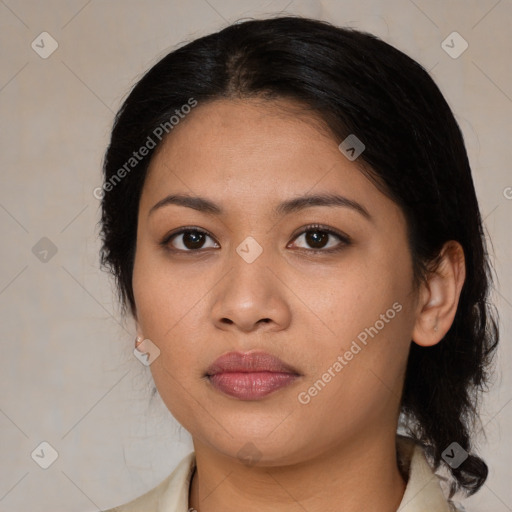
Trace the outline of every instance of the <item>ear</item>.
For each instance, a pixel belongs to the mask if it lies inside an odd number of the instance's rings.
[[[450,328],[454,320],[461,292],[466,275],[464,251],[460,243],[452,240],[445,243],[440,253],[440,261],[438,267],[428,278],[427,283],[422,284],[420,289],[417,314],[412,336],[412,341],[421,346],[433,346],[441,341]]]

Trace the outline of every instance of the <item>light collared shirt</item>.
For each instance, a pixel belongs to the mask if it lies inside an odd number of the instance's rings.
[[[403,474],[407,476],[407,483],[405,491],[397,512],[453,512],[458,510],[445,497],[440,485],[440,479],[432,470],[421,447],[412,441],[402,436],[397,436],[397,448],[399,464]],[[195,469],[195,453],[191,452],[183,458],[173,472],[156,487],[134,500],[104,512],[189,512],[189,491],[191,479]]]

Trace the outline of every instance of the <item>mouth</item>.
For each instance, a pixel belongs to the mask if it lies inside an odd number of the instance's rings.
[[[231,352],[219,357],[207,370],[205,375],[213,388],[226,395],[242,400],[258,400],[276,391],[288,386],[301,377],[300,373],[294,368],[274,356],[264,352],[251,352],[247,353]]]

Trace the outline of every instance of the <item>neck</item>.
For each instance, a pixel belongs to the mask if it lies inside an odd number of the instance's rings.
[[[396,512],[405,491],[405,483],[398,468],[396,457],[395,432],[384,437],[365,439],[355,439],[351,443],[330,448],[316,457],[300,463],[277,466],[247,466],[235,458],[226,456],[195,440],[196,468],[190,488],[189,505],[198,512],[232,512],[242,510],[293,512],[303,509],[312,512],[342,510],[346,512],[360,512],[367,509],[376,512]]]

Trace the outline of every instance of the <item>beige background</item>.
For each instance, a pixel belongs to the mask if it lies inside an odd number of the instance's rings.
[[[499,282],[496,299],[501,312],[502,339],[495,386],[485,402],[483,417],[488,439],[482,439],[481,452],[490,465],[490,478],[479,494],[464,505],[470,511],[503,512],[512,510],[511,467],[512,389],[511,385],[512,249],[510,225],[512,202],[511,146],[512,82],[510,59],[512,52],[512,4],[510,0],[452,1],[435,0],[346,1],[160,0],[74,0],[70,1],[0,0],[0,43],[2,50],[0,77],[0,224],[2,232],[0,280],[0,316],[2,341],[0,419],[0,512],[65,510],[69,512],[93,511],[124,503],[159,483],[191,448],[189,435],[174,422],[158,397],[150,399],[152,381],[149,371],[132,354],[134,328],[120,320],[108,277],[98,270],[98,202],[92,190],[101,184],[101,162],[113,116],[130,87],[151,64],[177,44],[218,29],[241,17],[260,17],[281,11],[312,16],[375,33],[416,59],[431,72],[455,112],[465,136],[486,228],[493,241],[492,251]],[[44,440],[57,450],[58,459],[45,471],[32,460],[31,453]],[[442,41],[455,30],[470,44],[462,55],[454,60],[441,47]],[[58,42],[58,49],[44,60],[30,45],[45,30]],[[45,236],[58,251],[42,262],[32,249]]]

